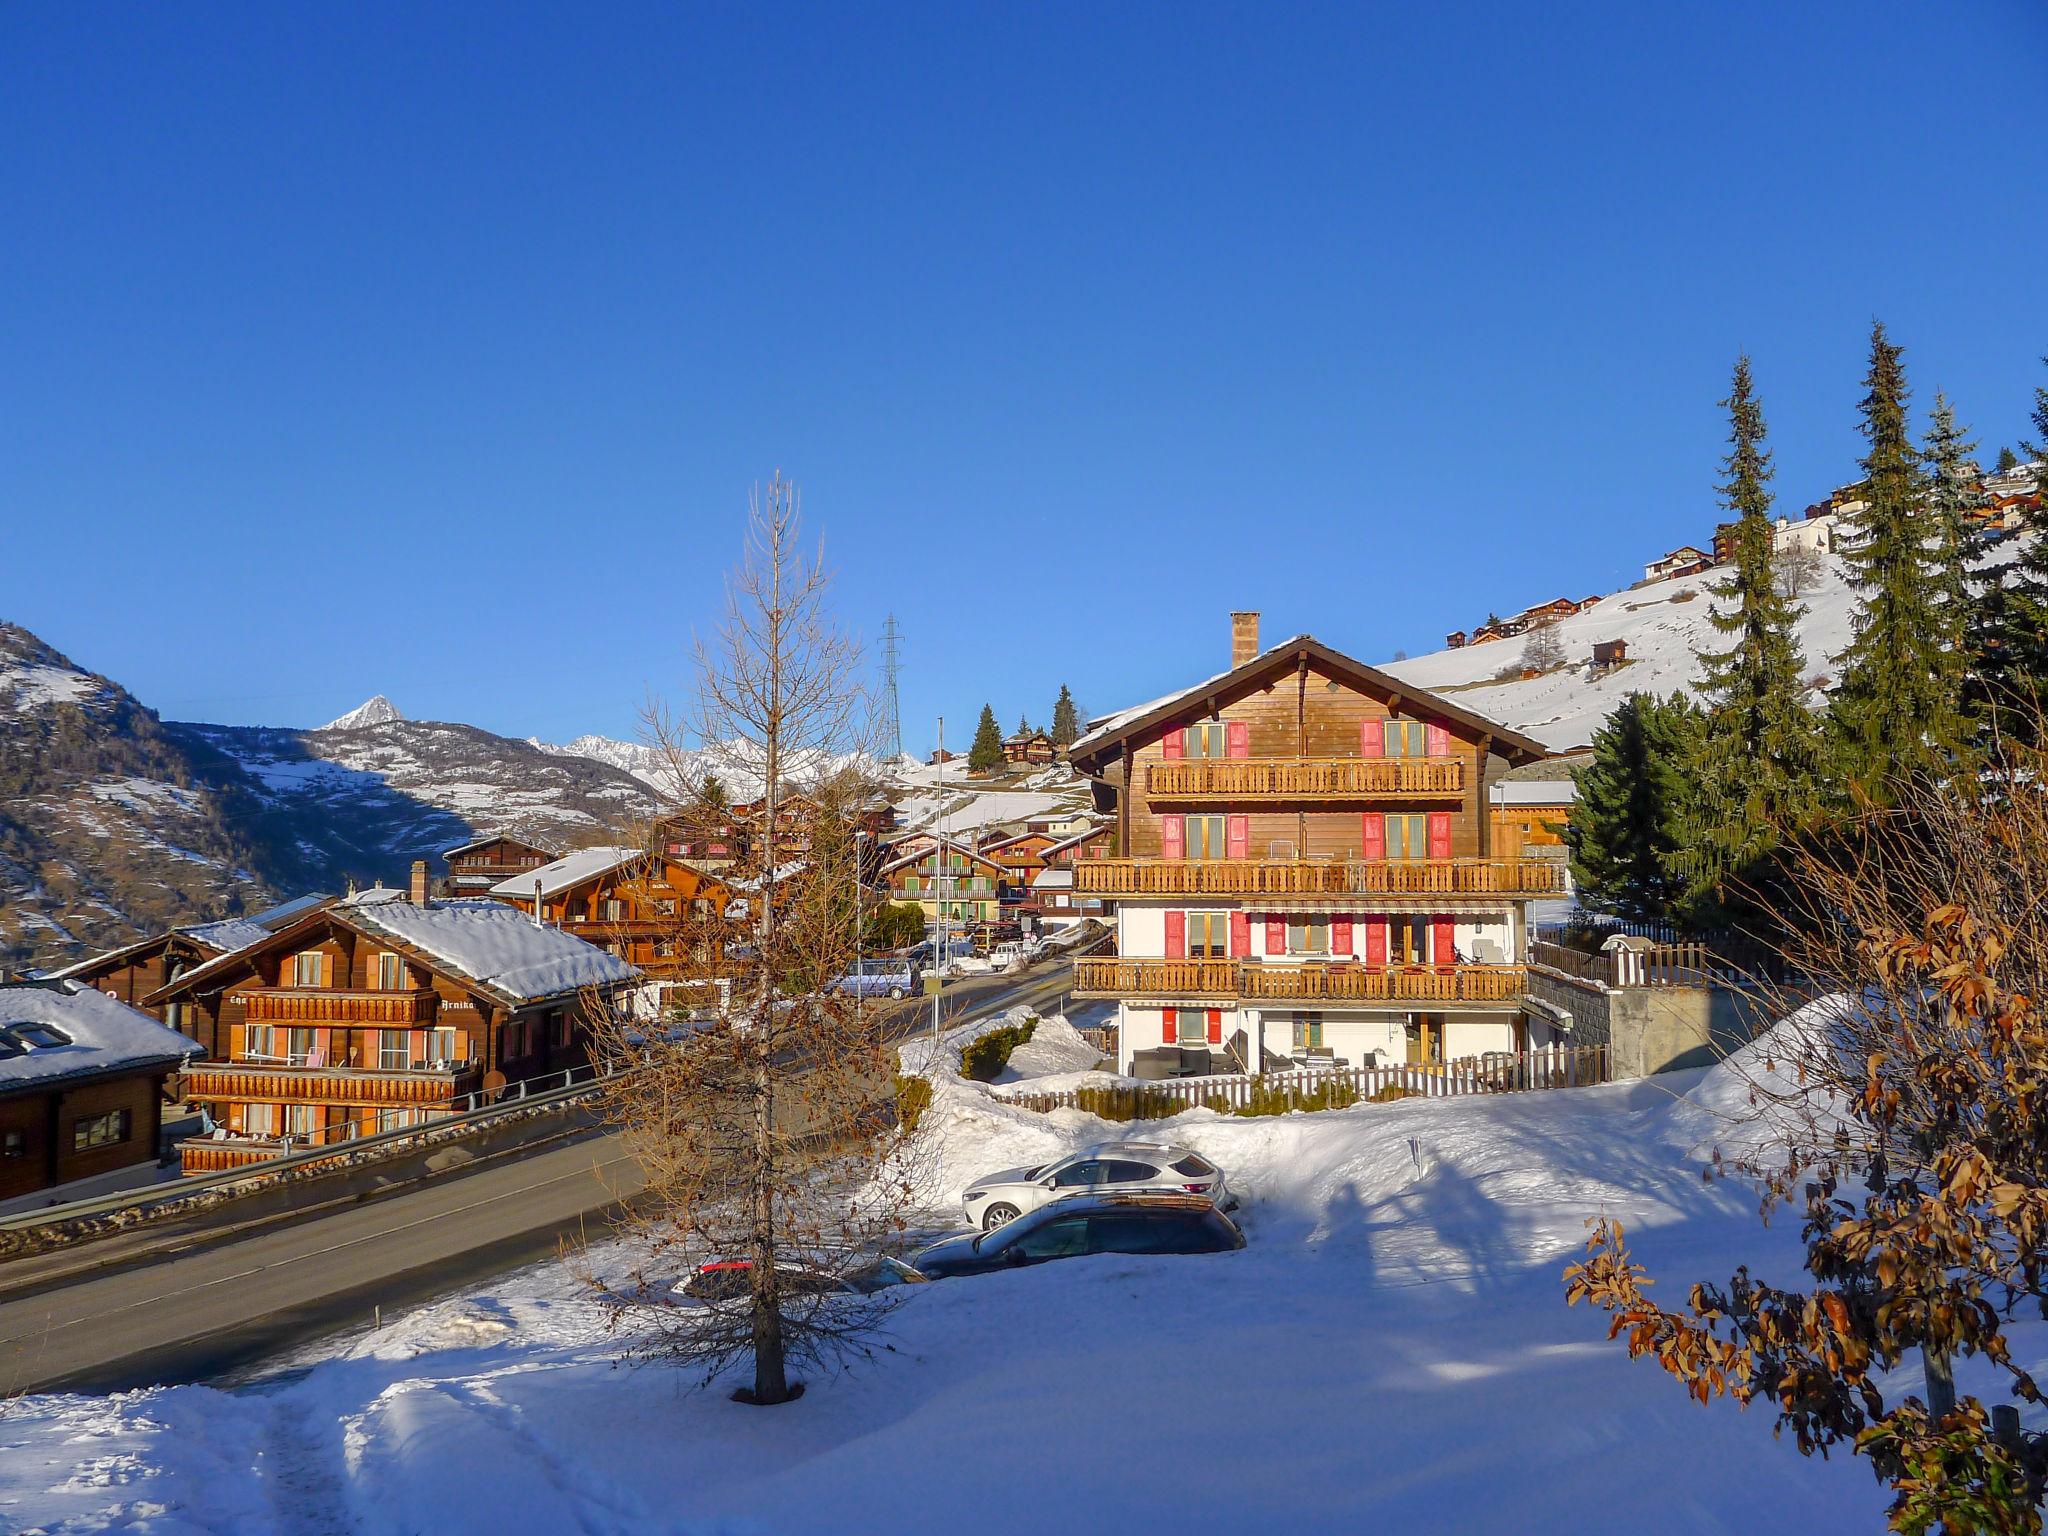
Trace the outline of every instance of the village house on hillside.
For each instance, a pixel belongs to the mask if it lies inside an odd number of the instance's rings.
[[[1143,1075],[1274,1068],[1296,1062],[1428,1063],[1549,1043],[1551,1027],[1521,1011],[1527,904],[1565,892],[1564,866],[1497,846],[1489,789],[1505,772],[1548,756],[1540,743],[1300,635],[1262,651],[1254,613],[1232,614],[1229,669],[1160,701],[1096,722],[1070,753],[1115,819],[1116,855],[1072,862],[1075,894],[1113,903],[1117,956],[1078,961],[1075,993],[1118,1001],[1122,1068]]]
[[[185,973],[153,996],[159,1002],[210,1000],[226,1043],[218,1058],[186,1074],[186,1092],[206,1109],[217,1131],[181,1145],[187,1173],[242,1166],[289,1150],[412,1125],[448,1112],[459,1099],[513,1082],[550,1075],[586,1060],[589,997],[618,992],[641,979],[625,960],[495,900],[429,900],[424,862],[415,865],[409,893],[379,888],[319,908],[266,938]]]
[[[892,902],[916,904],[923,912],[928,926],[943,918],[951,923],[988,924],[998,920],[1007,875],[1004,867],[993,858],[958,840],[929,838],[918,851],[904,854],[885,864],[880,872]]]
[[[52,972],[53,979],[77,982],[150,1015],[153,1019],[192,1038],[209,1056],[221,1050],[217,1018],[204,1002],[151,1003],[144,1001],[187,971],[263,939],[331,898],[312,894],[247,917],[186,925],[84,959]]]
[[[1714,562],[1710,553],[1688,545],[1675,549],[1644,567],[1644,582],[1648,583],[1690,575],[1708,569]]]
[[[443,851],[442,857],[448,868],[447,892],[456,896],[479,896],[501,881],[549,863],[565,851],[557,840],[536,836],[492,832]]]
[[[1041,729],[1014,733],[1002,741],[1002,749],[1005,760],[1010,764],[1040,766],[1049,765],[1058,760],[1059,752],[1050,735]]]
[[[102,1179],[157,1160],[166,1080],[199,1051],[194,1041],[141,1011],[78,982],[47,979],[35,981],[0,980],[0,1201],[68,1185],[67,1198],[82,1197],[81,1181]]]

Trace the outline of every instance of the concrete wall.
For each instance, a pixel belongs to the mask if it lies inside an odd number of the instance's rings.
[[[1716,1062],[1748,1041],[1759,1023],[1750,1000],[1725,989],[1702,987],[1635,987],[1611,990],[1543,968],[1530,967],[1527,994],[1537,1002],[1571,1013],[1573,1027],[1563,1040],[1571,1045],[1609,1047],[1609,1073],[1616,1078],[1639,1077]]]

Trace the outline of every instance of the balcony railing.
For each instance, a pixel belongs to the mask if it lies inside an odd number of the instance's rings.
[[[310,988],[256,989],[245,994],[248,1022],[343,1025],[418,1025],[433,1022],[437,995],[430,989],[393,991]]]
[[[1263,802],[1425,799],[1454,799],[1464,794],[1465,762],[1454,758],[1346,758],[1231,759],[1193,759],[1151,764],[1147,769],[1145,793],[1152,800],[1219,800]]]
[[[1523,994],[1525,971],[1520,965],[1478,965],[1373,967],[1347,962],[1268,963],[1238,960],[1101,957],[1076,960],[1074,995],[1123,998],[1154,996],[1240,999],[1246,1002],[1394,1002],[1432,1005],[1512,1005]]]
[[[228,1064],[190,1068],[183,1079],[186,1096],[199,1101],[226,1101],[376,1105],[437,1105],[478,1088],[481,1073],[475,1066],[398,1068],[387,1069],[290,1067],[262,1063]]]
[[[1076,862],[1073,866],[1076,892],[1107,896],[1385,896],[1408,897],[1490,895],[1530,898],[1564,893],[1565,867],[1551,860],[1476,858],[1408,861],[1235,859],[1213,860],[1115,859]]]

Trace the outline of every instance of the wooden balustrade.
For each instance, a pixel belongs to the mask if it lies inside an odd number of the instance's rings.
[[[1222,896],[1255,897],[1377,896],[1412,897],[1491,895],[1521,898],[1563,894],[1566,870],[1561,862],[1531,859],[1365,860],[1236,859],[1184,860],[1111,858],[1074,863],[1075,891],[1101,896]]]
[[[254,1023],[401,1025],[408,1026],[433,1022],[437,995],[429,988],[401,992],[315,988],[252,989],[244,994],[247,1020]]]
[[[1534,941],[1529,945],[1530,962],[1605,988],[1738,986],[1746,976],[1744,969],[1700,942],[1661,943],[1588,952],[1549,941]]]
[[[1247,1002],[1389,1002],[1446,1005],[1515,1005],[1524,991],[1525,969],[1517,965],[1478,965],[1375,967],[1343,962],[1266,963],[1234,960],[1101,957],[1076,960],[1074,990],[1075,996],[1240,998]]]
[[[193,1100],[386,1105],[428,1105],[440,1103],[474,1090],[481,1080],[478,1068],[438,1069],[426,1067],[398,1069],[323,1068],[225,1064],[190,1068],[184,1076],[185,1094]]]
[[[1466,784],[1465,762],[1454,758],[1348,758],[1186,759],[1148,765],[1144,792],[1152,800],[1237,800],[1254,802],[1389,799],[1444,799],[1462,796]]]
[[[182,1175],[192,1175],[230,1171],[281,1157],[289,1150],[281,1140],[240,1138],[219,1140],[193,1138],[178,1144]]]

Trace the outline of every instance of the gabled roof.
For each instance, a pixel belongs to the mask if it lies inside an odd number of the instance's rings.
[[[557,855],[562,851],[562,842],[549,837],[499,831],[477,834],[467,842],[441,850],[441,857],[446,860],[493,842],[504,841],[513,842],[546,854]]]
[[[406,954],[423,968],[472,989],[505,1006],[515,1008],[576,992],[586,987],[619,985],[639,977],[640,972],[622,959],[499,901],[457,900],[416,905],[399,893],[378,891],[374,901],[358,899],[306,914],[295,924],[246,949],[218,957],[152,993],[145,1002],[167,1001],[207,984],[226,985],[261,954],[274,949],[289,952],[306,943],[328,923],[347,928],[364,938]]]
[[[1532,738],[1326,646],[1309,635],[1301,634],[1279,643],[1242,664],[1169,695],[1092,722],[1092,729],[1069,748],[1069,761],[1079,762],[1132,735],[1173,719],[1192,705],[1255,681],[1269,673],[1288,671],[1303,657],[1320,665],[1328,674],[1365,685],[1369,690],[1399,696],[1405,709],[1419,709],[1456,723],[1475,735],[1486,735],[1505,755],[1531,760],[1548,755],[1548,750]]]
[[[183,925],[86,958],[50,973],[50,979],[67,979],[109,965],[120,965],[181,938],[205,953],[208,960],[236,951],[258,942],[334,898],[323,895],[308,895],[280,904],[252,916]]]
[[[877,872],[881,875],[886,875],[896,870],[921,861],[943,850],[957,851],[972,861],[1001,872],[1003,867],[984,853],[966,845],[948,838],[935,840],[935,845],[886,864]]]
[[[646,856],[645,849],[611,845],[578,850],[539,867],[507,877],[489,888],[490,895],[502,898],[531,898],[538,883],[543,899],[570,890],[618,870]]]
[[[1047,858],[1102,836],[1110,834],[1111,829],[1108,823],[1102,822],[1092,825],[1050,846],[1044,851]]]
[[[183,1061],[202,1053],[196,1042],[134,1008],[77,983],[46,980],[37,982],[0,984],[0,1092],[39,1088],[65,1080],[125,1070],[176,1069]]]

